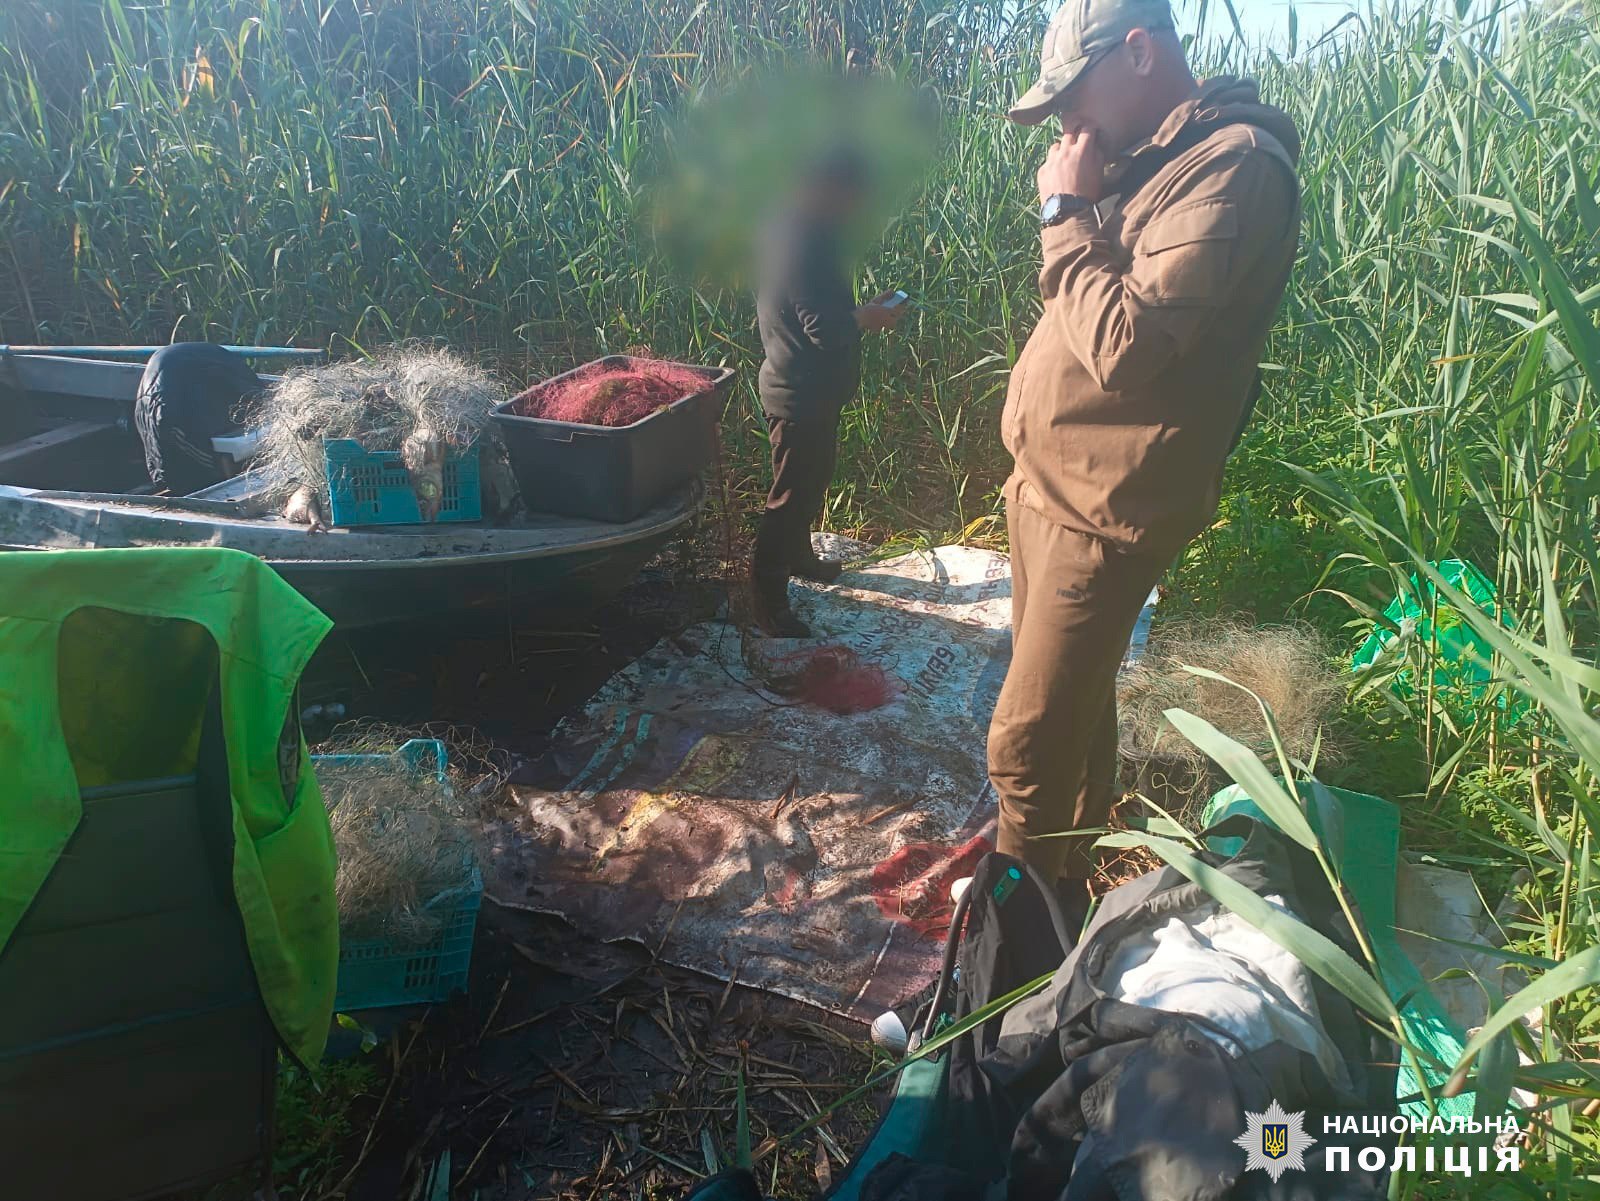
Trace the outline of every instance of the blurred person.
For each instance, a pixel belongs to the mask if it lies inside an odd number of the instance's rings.
[[[857,395],[860,379],[860,336],[892,329],[901,311],[882,303],[893,294],[887,292],[862,305],[856,304],[844,254],[845,233],[862,214],[870,185],[869,169],[861,154],[840,148],[824,155],[807,170],[796,197],[778,213],[764,233],[758,283],[757,307],[764,358],[757,382],[769,432],[773,479],[757,532],[750,566],[753,624],[770,637],[806,638],[811,632],[791,610],[787,586],[791,576],[830,583],[840,575],[841,563],[817,557],[811,545],[811,528],[820,514],[836,464],[839,413]]]
[[[1141,608],[1168,567],[1215,515],[1225,461],[1240,439],[1259,387],[1258,362],[1296,256],[1300,211],[1297,130],[1285,112],[1261,102],[1255,82],[1234,78],[1195,81],[1166,0],[1070,0],[1050,21],[1041,55],[1041,78],[1007,114],[1025,126],[1056,117],[1062,131],[1037,175],[1042,233],[1042,316],[1011,373],[1001,435],[1016,464],[1004,490],[1012,560],[1013,656],[988,733],[989,772],[999,799],[998,848],[1054,879],[1068,912],[1084,914],[1095,864],[1092,830],[1105,825],[1118,788],[1116,680]]]

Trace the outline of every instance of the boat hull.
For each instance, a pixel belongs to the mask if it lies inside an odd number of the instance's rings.
[[[11,447],[11,467],[0,464],[0,549],[34,551],[198,546],[230,548],[254,555],[266,562],[343,628],[372,626],[509,604],[523,609],[584,610],[614,594],[697,514],[704,494],[698,483],[666,498],[633,520],[616,523],[536,512],[501,524],[475,522],[345,528],[315,534],[282,518],[282,500],[248,470],[189,497],[161,498],[124,491],[72,491],[84,481],[113,489],[134,485],[114,478],[117,470],[142,478],[143,464],[127,422],[143,368],[137,363],[9,352],[0,347],[0,400],[21,398],[28,409],[53,414],[63,425]],[[149,348],[111,348],[110,354],[124,358]],[[87,451],[103,449],[102,463]]]
[[[342,628],[356,628],[503,607],[583,612],[622,590],[643,565],[689,524],[700,506],[701,490],[689,489],[634,522],[617,525],[540,517],[507,527],[472,525],[357,529],[315,534],[277,519],[249,515],[236,505],[188,499],[174,500],[41,492],[0,486],[0,549],[36,551],[149,547],[224,546],[251,553],[265,561]]]
[[[548,611],[554,613],[585,612],[615,596],[631,582],[643,566],[671,540],[672,531],[613,547],[490,564],[450,566],[434,570],[375,567],[308,570],[300,564],[270,563],[291,585],[343,629],[479,614],[486,620],[500,620],[504,612]]]

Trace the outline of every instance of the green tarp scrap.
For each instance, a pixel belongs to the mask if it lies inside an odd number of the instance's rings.
[[[896,1076],[894,1095],[869,1140],[870,1154],[863,1152],[860,1162],[854,1164],[825,1201],[859,1201],[861,1190],[873,1168],[896,1153],[921,1162],[944,1162],[949,1149],[939,1144],[944,1135],[949,1061],[947,1053],[943,1052],[913,1062]],[[713,1195],[702,1201],[717,1201]]]
[[[307,1065],[322,1055],[333,1006],[338,955],[334,849],[327,817],[303,742],[296,732],[281,770],[279,748],[300,674],[332,624],[260,560],[228,549],[194,548],[0,554],[0,761],[8,765],[0,790],[0,947],[4,947],[81,821],[80,789],[112,782],[190,774],[195,768],[201,716],[218,677],[233,804],[234,889],[263,1001],[287,1049]],[[293,779],[292,796],[285,797],[284,779]]]
[[[1465,1034],[1432,995],[1424,979],[1400,945],[1395,932],[1396,881],[1401,837],[1398,807],[1380,798],[1321,785],[1296,784],[1308,801],[1309,817],[1349,894],[1356,902],[1385,986],[1400,1011],[1402,1022],[1412,1045],[1447,1067],[1442,1072],[1426,1069],[1438,1116],[1470,1118],[1474,1115],[1474,1094],[1468,1091],[1448,1099],[1438,1093],[1464,1047]],[[1270,819],[1237,784],[1214,795],[1203,812],[1202,825],[1209,827],[1231,816],[1244,815],[1271,825]],[[1403,1056],[1397,1080],[1397,1097],[1419,1096],[1422,1088]],[[1212,838],[1208,846],[1223,855],[1236,853],[1240,839]],[[1425,1101],[1415,1100],[1401,1108],[1417,1118],[1433,1116]]]

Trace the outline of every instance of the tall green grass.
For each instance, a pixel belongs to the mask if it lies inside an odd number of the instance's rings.
[[[753,388],[757,346],[748,298],[696,288],[673,273],[636,221],[636,199],[662,132],[694,97],[784,56],[840,61],[848,47],[936,95],[945,119],[940,153],[921,190],[869,258],[861,290],[901,285],[918,300],[901,333],[870,346],[862,404],[848,413],[830,523],[914,537],[982,530],[1007,467],[995,430],[1007,373],[1037,313],[1032,177],[1046,135],[1010,127],[998,115],[1032,70],[1045,10],[1016,1],[532,0],[181,0],[155,7],[110,0],[14,0],[0,8],[0,340],[156,340],[175,335],[358,348],[404,336],[444,337],[526,377],[627,346],[740,366],[744,388],[725,428],[736,473],[757,481],[763,449]],[[1289,58],[1242,42],[1226,3],[1179,6],[1200,68],[1253,73],[1304,130],[1305,229],[1300,264],[1268,352],[1265,399],[1231,469],[1222,511],[1176,572],[1171,607],[1304,615],[1359,636],[1427,564],[1452,556],[1472,560],[1499,589],[1500,622],[1481,621],[1500,681],[1471,706],[1432,684],[1436,648],[1412,636],[1352,694],[1353,753],[1340,782],[1405,804],[1411,842],[1473,872],[1490,893],[1526,869],[1513,947],[1537,963],[1582,962],[1596,944],[1597,579],[1600,244],[1600,12],[1593,0],[1500,8],[1403,0],[1374,7],[1323,44]],[[1531,1056],[1553,1075],[1526,1195],[1588,1196],[1597,1139],[1561,1092],[1591,1104],[1599,1003],[1588,980],[1547,1004]],[[1419,686],[1396,692],[1384,674],[1401,666]]]

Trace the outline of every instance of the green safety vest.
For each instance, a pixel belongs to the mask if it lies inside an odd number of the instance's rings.
[[[0,949],[5,946],[82,820],[80,790],[97,785],[188,774],[194,770],[202,717],[218,679],[232,803],[234,892],[263,1002],[286,1048],[305,1065],[317,1062],[323,1052],[334,1002],[339,946],[334,886],[336,858],[329,822],[297,722],[288,726],[298,678],[332,623],[261,561],[238,551],[211,548],[0,553],[0,886]],[[287,726],[289,761],[281,772],[278,751]],[[284,779],[296,779],[286,800]]]

